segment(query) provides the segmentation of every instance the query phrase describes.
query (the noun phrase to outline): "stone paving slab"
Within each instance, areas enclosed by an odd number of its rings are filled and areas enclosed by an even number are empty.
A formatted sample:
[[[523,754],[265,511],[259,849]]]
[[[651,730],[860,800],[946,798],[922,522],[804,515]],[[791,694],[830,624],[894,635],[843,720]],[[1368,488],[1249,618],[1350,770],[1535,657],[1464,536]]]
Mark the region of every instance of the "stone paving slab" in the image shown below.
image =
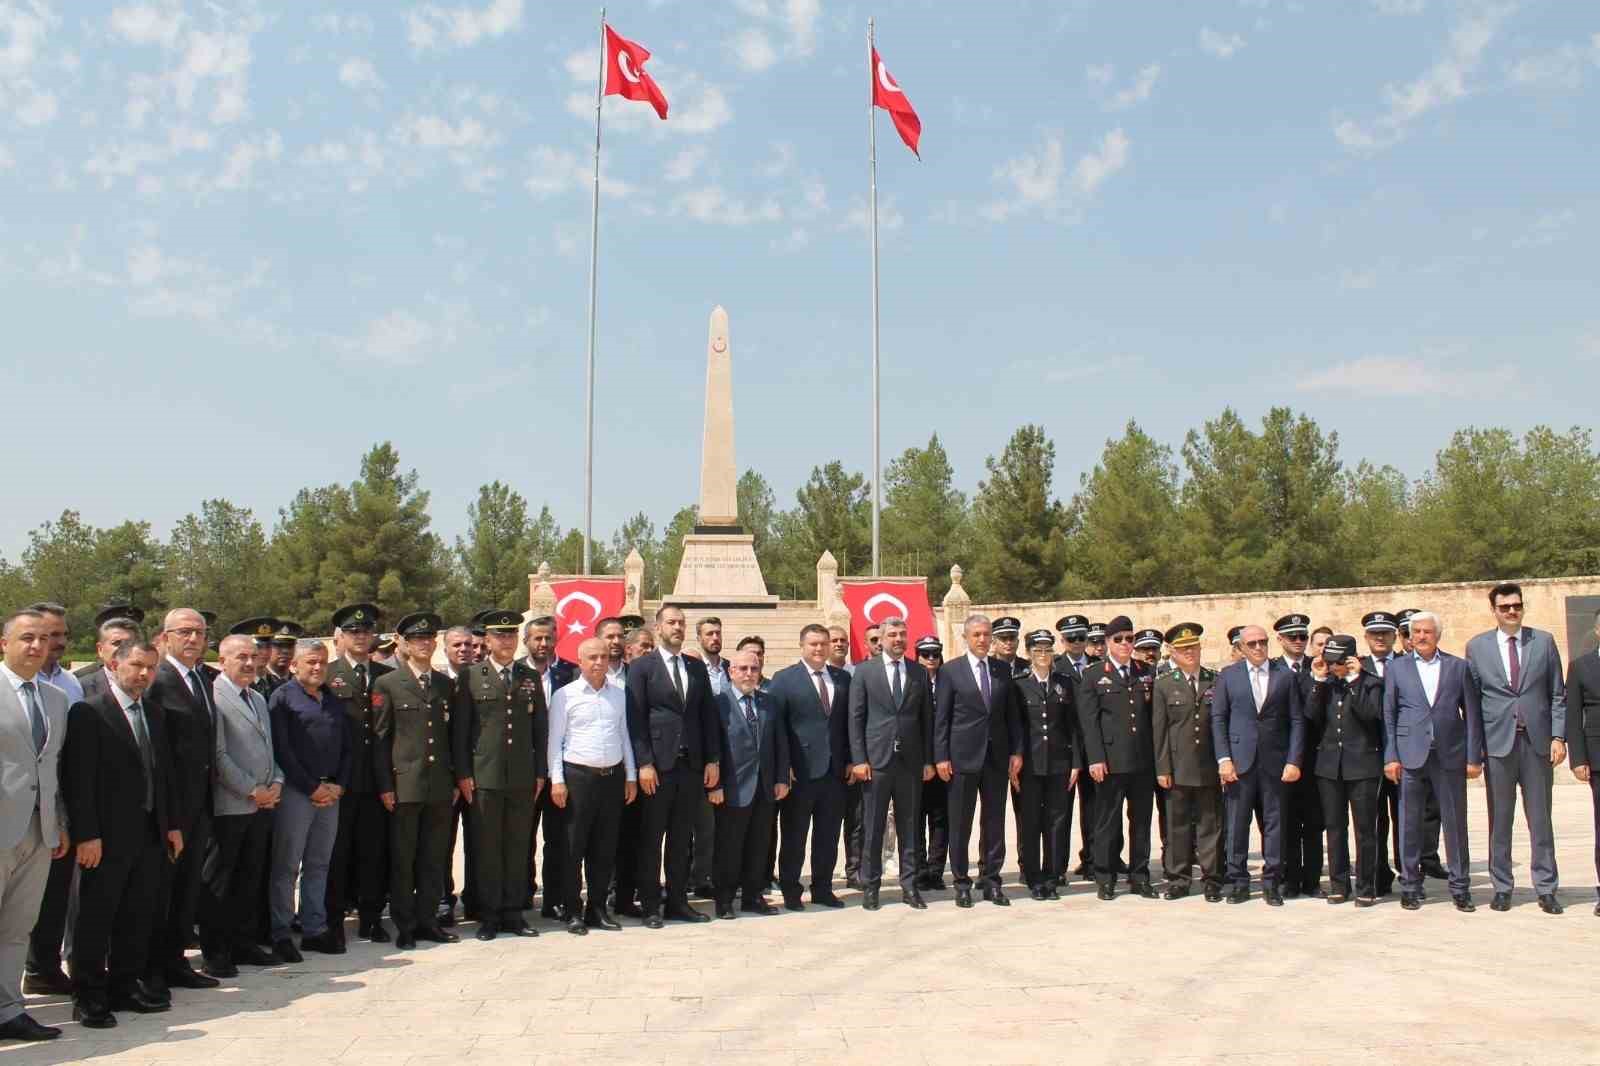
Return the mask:
[[[1545,916],[1525,886],[1507,915],[1488,911],[1487,836],[1482,788],[1469,789],[1477,914],[1455,913],[1442,882],[1429,882],[1430,900],[1419,913],[1403,912],[1394,898],[1366,912],[1305,898],[1282,907],[1210,905],[1197,895],[1181,901],[1095,900],[1092,887],[1077,882],[1062,902],[1036,903],[1012,886],[1013,907],[957,911],[950,893],[930,894],[930,911],[911,912],[886,890],[883,911],[864,913],[854,892],[847,908],[647,931],[628,921],[622,932],[575,938],[544,921],[540,938],[476,943],[467,924],[463,943],[401,952],[352,940],[349,954],[243,973],[216,992],[177,992],[170,1014],[121,1016],[118,1029],[95,1033],[73,1024],[64,999],[31,998],[34,1017],[67,1030],[53,1045],[0,1047],[0,1066],[47,1066],[55,1063],[382,1066],[697,1064],[759,1061],[764,1066],[849,1060],[895,1063],[1111,1061],[1121,1066],[1317,1063],[1459,1062],[1600,1064],[1600,1010],[1593,987],[1600,970],[1600,919],[1594,916],[1593,834],[1588,788],[1559,787],[1554,794],[1565,916]],[[1526,840],[1518,826],[1517,877],[1528,877]]]

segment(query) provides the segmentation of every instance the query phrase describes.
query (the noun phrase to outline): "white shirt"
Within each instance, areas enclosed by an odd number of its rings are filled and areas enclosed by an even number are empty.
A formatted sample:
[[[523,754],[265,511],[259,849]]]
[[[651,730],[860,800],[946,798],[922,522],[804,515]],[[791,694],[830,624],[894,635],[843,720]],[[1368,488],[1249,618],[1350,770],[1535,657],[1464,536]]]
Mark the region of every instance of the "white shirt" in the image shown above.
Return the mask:
[[[726,666],[726,661],[719,656],[713,657],[708,654],[704,659],[713,695],[719,694],[731,685]]]
[[[59,662],[53,674],[42,670],[36,675],[36,680],[50,684],[64,692],[67,696],[69,705],[82,701],[84,697],[82,686],[78,678],[61,667]]]
[[[556,692],[550,707],[548,760],[551,784],[564,784],[564,766],[566,762],[596,768],[614,767],[620,761],[625,764],[626,780],[632,782],[637,778],[634,754],[627,733],[624,689],[607,681],[597,691],[581,676]]]
[[[973,674],[973,679],[981,694],[989,682],[988,678],[981,676],[982,673],[987,671],[986,661],[976,657],[969,652],[965,655]]]
[[[1496,629],[1496,638],[1498,651],[1505,677],[1509,680],[1511,676],[1509,642],[1514,636],[1517,641],[1519,657],[1519,675],[1521,663],[1520,659],[1522,652],[1520,637],[1521,626],[1512,634],[1508,634],[1502,630]]]
[[[607,674],[607,682],[620,688],[625,688],[626,670],[626,663],[612,667],[608,667]]]
[[[901,671],[900,676],[901,689],[903,693],[908,683],[907,660],[903,658],[898,660],[893,659],[886,651],[880,654],[885,666],[886,675],[892,692],[894,685],[895,672],[897,668]]]
[[[1264,705],[1270,684],[1270,663],[1264,663],[1260,666],[1248,666],[1253,693],[1255,697],[1256,708],[1259,712]]]
[[[1440,680],[1442,660],[1437,651],[1431,660],[1425,659],[1419,654],[1413,653],[1420,679],[1430,706],[1435,702]]]
[[[207,691],[206,679],[200,671],[200,665],[198,661],[194,667],[188,667],[169,653],[166,660],[176,669],[186,688],[193,694],[193,687],[190,683],[190,677],[191,673],[199,679],[204,701],[208,710],[212,710],[212,695]]]
[[[813,669],[810,665],[802,660],[800,665],[808,672],[808,683],[814,691],[817,686],[817,674],[820,670],[823,685],[826,691],[828,704],[831,709],[834,698],[834,688],[826,663],[821,667]]]

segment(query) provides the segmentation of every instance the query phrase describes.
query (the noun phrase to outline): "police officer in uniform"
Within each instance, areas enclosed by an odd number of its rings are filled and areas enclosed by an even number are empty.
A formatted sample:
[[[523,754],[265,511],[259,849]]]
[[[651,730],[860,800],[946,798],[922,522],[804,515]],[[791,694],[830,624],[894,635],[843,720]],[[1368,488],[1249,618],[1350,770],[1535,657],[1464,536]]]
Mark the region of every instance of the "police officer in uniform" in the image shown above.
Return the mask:
[[[1302,895],[1315,896],[1319,894],[1323,862],[1323,823],[1321,798],[1315,774],[1305,771],[1298,780],[1284,789],[1283,828],[1282,895],[1291,899]],[[1284,653],[1280,658],[1295,674],[1295,681],[1300,690],[1302,705],[1311,695],[1310,659],[1305,655],[1311,621],[1306,614],[1295,612],[1281,617],[1273,625]],[[1314,752],[1320,743],[1320,732],[1315,724],[1308,721],[1306,725],[1306,753]]]
[[[1054,634],[1048,629],[1036,629],[1026,636],[1031,667],[1015,680],[1021,703],[1023,734],[1023,765],[1012,795],[1018,828],[1018,854],[1020,870],[1034,900],[1059,900],[1069,851],[1074,790],[1081,769],[1077,746],[1076,682],[1070,673],[1059,672],[1054,665]]]
[[[335,655],[328,665],[326,688],[343,703],[350,731],[352,758],[350,785],[339,804],[339,827],[328,875],[327,908],[331,928],[343,936],[343,917],[352,901],[359,907],[358,935],[375,943],[390,942],[380,919],[386,902],[388,873],[389,813],[380,800],[374,765],[376,730],[371,698],[373,687],[391,668],[369,660],[380,612],[374,604],[362,602],[344,606],[334,613]]]
[[[1316,679],[1306,711],[1307,719],[1320,725],[1321,743],[1308,751],[1307,760],[1319,787],[1327,830],[1329,886],[1327,897],[1329,904],[1342,904],[1354,893],[1358,908],[1376,904],[1379,787],[1383,764],[1383,680],[1358,658],[1354,636],[1336,635],[1329,637],[1318,662],[1311,664]],[[1355,883],[1352,887],[1348,832],[1353,820],[1357,845]]]
[[[1118,616],[1105,626],[1108,660],[1090,665],[1077,692],[1078,713],[1085,746],[1084,760],[1097,785],[1094,848],[1095,873],[1100,900],[1113,900],[1123,839],[1122,816],[1126,807],[1129,832],[1127,870],[1132,893],[1152,900],[1160,897],[1149,881],[1150,827],[1153,812],[1154,756],[1150,706],[1154,679],[1147,667],[1132,660],[1133,625],[1126,616]]]
[[[949,839],[948,794],[947,783],[936,774],[922,785],[922,811],[914,841],[914,850],[918,872],[916,887],[921,891],[945,890],[943,875],[948,855]],[[920,638],[914,646],[918,662],[927,670],[933,698],[937,699],[937,675],[943,663],[942,642],[932,635]]]
[[[395,945],[401,949],[414,948],[418,939],[452,944],[460,938],[437,925],[436,909],[443,889],[451,813],[457,790],[452,772],[449,723],[452,687],[448,678],[432,669],[431,662],[443,623],[436,613],[424,611],[404,616],[397,627],[403,653],[401,665],[374,682],[371,699],[376,733],[373,766],[381,800],[391,814],[390,915],[396,927]]]
[[[1090,623],[1086,615],[1070,614],[1057,619],[1055,627],[1061,639],[1063,650],[1055,659],[1054,665],[1057,672],[1072,678],[1075,690],[1089,664],[1086,648]],[[1094,813],[1094,781],[1086,772],[1077,777],[1076,799],[1080,834],[1079,862],[1072,872],[1080,877],[1091,877],[1093,864],[1092,848]],[[1056,875],[1058,883],[1066,884],[1067,872],[1064,866]],[[1076,750],[1081,754],[1083,750],[1081,731],[1076,736]],[[1064,861],[1071,856],[1063,856]]]
[[[490,610],[477,616],[485,631],[488,657],[457,672],[450,739],[457,784],[473,829],[473,880],[479,917],[478,941],[493,940],[499,931],[521,936],[538,935],[524,920],[521,907],[526,895],[526,862],[535,804],[548,772],[545,748],[549,717],[538,672],[515,657],[522,614],[514,610]]]
[[[1160,665],[1160,654],[1164,639],[1163,631],[1152,628],[1143,628],[1134,633],[1133,660],[1147,666],[1153,679],[1159,678],[1162,672]],[[1153,786],[1156,814],[1156,823],[1161,845],[1161,863],[1164,870],[1166,865],[1168,837],[1167,802],[1168,794],[1166,789]]]
[[[1105,657],[1106,633],[1106,623],[1090,622],[1087,629],[1084,652],[1085,660],[1091,664],[1102,661]]]
[[[1089,620],[1083,615],[1069,614],[1058,619],[1054,626],[1060,638],[1062,650],[1054,659],[1053,667],[1055,671],[1072,677],[1076,683],[1087,665],[1085,650]]]
[[[1021,621],[1013,616],[1002,616],[995,619],[991,628],[992,646],[991,657],[1007,665],[1014,678],[1031,668],[1029,658],[1017,654],[1021,633]]]
[[[1189,895],[1192,865],[1199,863],[1207,902],[1221,902],[1225,874],[1224,805],[1210,725],[1210,706],[1215,673],[1200,665],[1200,640],[1204,629],[1196,623],[1179,623],[1162,634],[1171,648],[1173,668],[1154,682],[1152,712],[1157,786],[1167,797],[1164,817],[1167,823],[1163,862],[1167,885],[1164,898],[1177,899]]]

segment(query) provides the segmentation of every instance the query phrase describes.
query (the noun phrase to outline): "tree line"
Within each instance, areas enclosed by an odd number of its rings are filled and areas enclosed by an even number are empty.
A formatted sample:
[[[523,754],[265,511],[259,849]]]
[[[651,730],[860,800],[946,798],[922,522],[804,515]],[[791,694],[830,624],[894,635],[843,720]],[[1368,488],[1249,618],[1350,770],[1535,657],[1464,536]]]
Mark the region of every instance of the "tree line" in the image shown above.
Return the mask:
[[[1457,430],[1421,479],[1410,481],[1393,466],[1342,462],[1337,435],[1287,408],[1272,408],[1255,429],[1229,409],[1188,433],[1175,453],[1130,420],[1067,499],[1055,486],[1056,445],[1039,424],[1018,427],[970,496],[956,487],[949,457],[937,435],[891,459],[884,473],[883,572],[926,575],[936,605],[957,562],[975,603],[1110,598],[1581,574],[1600,572],[1600,462],[1589,429]],[[452,622],[487,606],[526,608],[528,574],[547,560],[555,573],[579,572],[582,530],[560,527],[551,512],[499,480],[482,486],[467,510],[467,531],[449,544],[430,527],[429,495],[388,442],[368,450],[352,483],[301,489],[267,530],[252,512],[223,499],[205,500],[161,541],[145,520],[96,529],[71,509],[33,530],[17,564],[0,558],[0,605],[52,600],[69,606],[76,651],[88,651],[92,617],[105,602],[131,602],[151,610],[181,604],[216,610],[224,625],[259,612],[295,619],[320,632],[334,608],[360,599],[377,602],[391,620],[420,607],[437,608]],[[845,575],[870,573],[870,480],[834,460],[815,468],[784,510],[763,474],[747,469],[737,484],[739,509],[771,591],[791,600],[814,597],[816,560],[831,550]],[[630,549],[645,557],[645,599],[669,593],[697,508],[683,506],[660,528],[642,511],[592,547],[593,571],[618,574]]]

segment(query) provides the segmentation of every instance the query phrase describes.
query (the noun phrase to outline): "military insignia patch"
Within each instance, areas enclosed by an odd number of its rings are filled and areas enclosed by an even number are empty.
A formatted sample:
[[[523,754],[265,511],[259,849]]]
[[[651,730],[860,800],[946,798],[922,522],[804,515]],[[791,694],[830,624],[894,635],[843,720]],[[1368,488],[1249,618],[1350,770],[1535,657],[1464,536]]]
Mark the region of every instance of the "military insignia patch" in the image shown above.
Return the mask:
[[[371,704],[374,709],[380,709],[384,706],[385,698],[381,693],[376,693],[371,696]]]

